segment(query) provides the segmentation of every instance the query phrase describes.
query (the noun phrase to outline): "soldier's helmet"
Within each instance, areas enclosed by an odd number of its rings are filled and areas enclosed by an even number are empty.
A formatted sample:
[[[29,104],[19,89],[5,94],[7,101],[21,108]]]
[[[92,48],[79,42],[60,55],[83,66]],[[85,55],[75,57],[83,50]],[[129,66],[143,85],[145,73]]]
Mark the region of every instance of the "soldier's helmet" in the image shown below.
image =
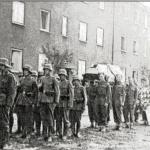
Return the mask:
[[[0,65],[4,65],[6,68],[10,68],[13,67],[9,65],[9,62],[7,58],[0,58]]]
[[[53,64],[47,63],[45,64],[44,65],[43,70],[47,69],[51,71],[53,70],[52,65]]]
[[[23,72],[19,72],[18,75],[18,77],[22,77],[23,76]]]
[[[32,76],[33,76],[37,77],[38,75],[37,71],[35,70],[32,71]]]
[[[73,81],[77,80],[80,81],[79,77],[76,75],[74,76],[73,77]]]
[[[26,64],[23,66],[23,70],[28,70],[32,75],[32,67],[30,65]]]
[[[59,75],[63,75],[67,76],[67,71],[64,69],[60,69],[59,71]]]

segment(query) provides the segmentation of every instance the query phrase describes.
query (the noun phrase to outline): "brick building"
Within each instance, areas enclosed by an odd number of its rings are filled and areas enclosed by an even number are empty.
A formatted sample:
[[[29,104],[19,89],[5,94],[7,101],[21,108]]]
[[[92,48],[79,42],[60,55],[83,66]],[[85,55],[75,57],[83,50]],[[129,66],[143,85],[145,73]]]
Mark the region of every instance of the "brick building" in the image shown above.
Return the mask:
[[[61,53],[66,50],[73,53],[73,63],[78,71],[80,78],[85,69],[96,63],[113,63],[119,65],[124,71],[127,76],[132,75],[138,77],[139,82],[141,79],[141,68],[145,66],[147,68],[150,66],[150,62],[148,61],[149,51],[148,39],[150,24],[150,14],[147,8],[140,3],[98,2],[22,2],[17,1],[13,2],[0,2],[0,56],[9,58],[10,61],[14,63],[14,68],[20,71],[23,64],[27,63],[32,65],[34,69],[40,70],[45,57],[41,48],[48,45],[50,50],[54,47]]]

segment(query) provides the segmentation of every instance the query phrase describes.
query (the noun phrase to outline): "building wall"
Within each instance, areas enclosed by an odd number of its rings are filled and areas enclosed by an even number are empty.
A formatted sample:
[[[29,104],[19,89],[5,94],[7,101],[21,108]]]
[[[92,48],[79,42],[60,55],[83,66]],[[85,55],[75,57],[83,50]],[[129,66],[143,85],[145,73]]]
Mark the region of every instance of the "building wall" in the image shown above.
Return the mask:
[[[49,43],[50,49],[55,46],[60,53],[67,49],[68,50],[74,53],[74,59],[73,61],[77,69],[77,64],[78,60],[86,60],[86,68],[96,63],[112,63],[112,55],[113,21],[113,10],[114,12],[114,63],[126,69],[127,76],[131,76],[132,70],[138,70],[140,75],[139,69],[144,65],[148,67],[150,66],[150,61],[148,60],[149,52],[148,50],[147,57],[144,57],[143,53],[145,45],[145,41],[148,39],[150,23],[150,21],[148,18],[148,29],[144,29],[144,19],[143,17],[145,13],[149,15],[150,14],[144,6],[140,3],[130,3],[128,2],[124,3],[114,2],[116,3],[109,2],[105,2],[105,7],[103,11],[99,7],[99,2],[46,2],[48,3],[40,2],[25,2],[25,22],[24,26],[18,25],[12,23],[12,2],[0,2],[0,56],[9,58],[11,61],[11,49],[14,48],[19,49],[23,51],[23,64],[27,63],[32,65],[36,70],[38,67],[38,55],[41,51],[41,47],[47,43]],[[40,8],[51,12],[50,27],[50,33],[46,32],[40,31]],[[84,22],[88,24],[87,41],[86,43],[79,41],[79,25],[80,21]],[[102,47],[96,45],[96,30],[98,26],[104,29],[104,46]],[[63,15],[68,17],[68,33],[67,37],[63,37],[61,34],[62,18]],[[124,36],[126,40],[126,52],[121,52],[121,36]],[[135,24],[134,17],[135,12],[136,8],[140,13],[140,19],[139,24]],[[133,41],[136,40],[138,44],[138,48],[137,55],[133,54]],[[147,49],[149,50],[149,46]]]

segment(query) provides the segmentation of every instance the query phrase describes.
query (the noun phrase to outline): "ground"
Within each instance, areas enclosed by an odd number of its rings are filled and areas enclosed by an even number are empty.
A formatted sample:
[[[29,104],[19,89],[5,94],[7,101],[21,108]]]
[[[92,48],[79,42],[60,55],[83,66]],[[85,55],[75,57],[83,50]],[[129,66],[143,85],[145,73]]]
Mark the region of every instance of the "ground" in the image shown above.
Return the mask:
[[[90,124],[87,114],[85,112],[82,118],[82,124],[81,135],[80,139],[74,138],[75,139],[70,138],[66,141],[65,142],[61,141],[58,141],[56,137],[54,137],[54,141],[51,143],[46,143],[42,140],[37,140],[34,136],[32,139],[28,140],[24,140],[24,141],[18,137],[13,137],[7,147],[7,149],[16,150],[50,150],[48,149],[55,150],[149,150],[150,148],[150,126],[146,126],[139,124],[138,124],[133,128],[135,129],[127,129],[123,128],[122,131],[114,131],[112,130],[114,126],[112,113],[111,114],[111,121],[107,132],[103,133],[99,132],[98,129],[94,129],[88,128]]]

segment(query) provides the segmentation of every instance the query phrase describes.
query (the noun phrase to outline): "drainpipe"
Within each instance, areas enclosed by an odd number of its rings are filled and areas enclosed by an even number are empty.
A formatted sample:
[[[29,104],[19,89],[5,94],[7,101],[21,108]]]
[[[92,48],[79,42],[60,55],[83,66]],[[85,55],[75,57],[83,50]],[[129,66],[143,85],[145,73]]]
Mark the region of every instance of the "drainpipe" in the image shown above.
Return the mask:
[[[114,22],[115,16],[115,2],[113,2],[113,20],[112,33],[112,66],[114,63],[114,30],[115,20]]]

